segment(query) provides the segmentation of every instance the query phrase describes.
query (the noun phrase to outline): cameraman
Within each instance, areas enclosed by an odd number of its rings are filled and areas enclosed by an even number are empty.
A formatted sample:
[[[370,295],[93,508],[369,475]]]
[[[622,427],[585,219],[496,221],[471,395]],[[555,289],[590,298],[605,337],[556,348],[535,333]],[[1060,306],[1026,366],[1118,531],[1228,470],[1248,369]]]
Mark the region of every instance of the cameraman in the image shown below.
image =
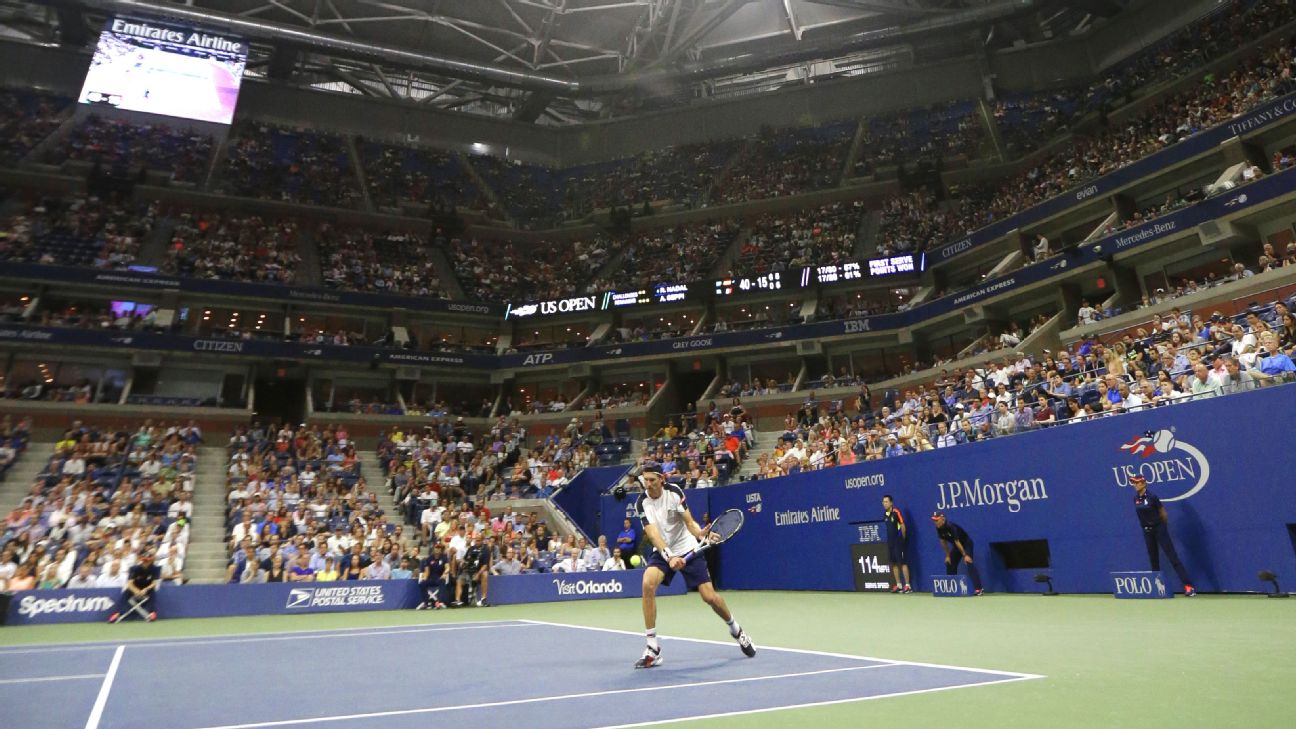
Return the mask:
[[[489,570],[491,562],[489,548],[481,542],[480,537],[474,537],[457,567],[456,587],[454,605],[460,607],[463,603],[463,596],[464,588],[474,583],[480,583],[480,592],[475,605],[481,607],[488,606],[487,597]]]

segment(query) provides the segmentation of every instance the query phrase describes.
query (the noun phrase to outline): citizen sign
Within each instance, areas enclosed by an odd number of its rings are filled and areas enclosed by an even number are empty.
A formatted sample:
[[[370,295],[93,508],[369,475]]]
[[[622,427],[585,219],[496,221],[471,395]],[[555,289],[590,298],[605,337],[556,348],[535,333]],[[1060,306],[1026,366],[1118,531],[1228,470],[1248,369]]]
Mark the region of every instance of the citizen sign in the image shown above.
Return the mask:
[[[235,353],[242,353],[244,346],[244,342],[238,341],[212,340],[196,340],[192,346],[195,351]]]
[[[605,582],[601,582],[593,580],[571,580],[559,578],[552,581],[560,596],[587,595],[619,594],[623,592],[624,588],[620,579],[615,579]]]

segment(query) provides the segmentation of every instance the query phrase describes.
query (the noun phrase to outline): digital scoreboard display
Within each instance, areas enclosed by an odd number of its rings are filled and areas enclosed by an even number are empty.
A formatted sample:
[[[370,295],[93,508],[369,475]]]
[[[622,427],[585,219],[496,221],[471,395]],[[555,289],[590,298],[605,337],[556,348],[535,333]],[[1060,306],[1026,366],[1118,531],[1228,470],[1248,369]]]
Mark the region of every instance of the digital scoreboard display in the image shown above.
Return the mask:
[[[232,121],[247,60],[248,44],[242,39],[215,32],[145,20],[110,16],[100,37],[79,98],[80,103],[229,125]]]
[[[878,520],[870,522],[852,522],[858,533],[856,543],[851,544],[850,553],[856,591],[888,592],[893,582],[889,564],[889,556],[885,536],[884,523]]]
[[[720,296],[728,296],[742,293],[779,291],[783,288],[782,276],[781,272],[770,272],[759,276],[718,279],[715,283],[715,295]]]

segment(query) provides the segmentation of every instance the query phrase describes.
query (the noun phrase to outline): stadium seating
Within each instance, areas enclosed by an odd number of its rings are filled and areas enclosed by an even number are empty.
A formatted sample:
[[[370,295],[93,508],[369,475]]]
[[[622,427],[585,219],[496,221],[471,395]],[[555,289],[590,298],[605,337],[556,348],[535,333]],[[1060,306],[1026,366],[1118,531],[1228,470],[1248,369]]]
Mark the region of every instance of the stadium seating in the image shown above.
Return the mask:
[[[239,127],[228,146],[227,156],[217,183],[218,189],[232,195],[345,208],[358,206],[361,199],[359,185],[345,139],[334,135],[281,127],[260,123],[246,123]]]
[[[20,506],[7,517],[2,541],[33,574],[40,588],[58,588],[70,583],[76,586],[123,587],[129,567],[146,551],[154,554],[166,580],[184,581],[183,566],[187,545],[197,459],[195,445],[201,442],[201,432],[191,427],[149,421],[131,429],[101,427],[75,421],[64,433]]]
[[[71,102],[69,99],[32,91],[0,89],[0,164],[12,164],[22,159],[38,144],[58,128],[64,119],[63,112]]]
[[[370,195],[375,205],[381,208],[397,208],[403,203],[412,203],[439,209],[452,209],[456,207],[478,207],[481,203],[481,194],[456,157],[448,152],[423,148],[403,147],[364,140],[358,146]]]
[[[258,216],[223,215],[212,212],[184,213],[177,217],[168,257],[162,269],[179,276],[277,283],[293,283],[301,258],[297,251],[299,231],[297,223],[287,220],[278,221]]]
[[[214,142],[211,136],[162,124],[136,124],[90,115],[67,134],[50,154],[49,161],[57,165],[69,160],[99,164],[118,177],[125,177],[141,168],[168,173],[176,182],[201,183],[208,170]]]
[[[143,240],[151,230],[156,216],[156,209],[149,205],[121,203],[98,197],[51,198],[36,199],[21,206],[21,212],[0,222],[0,260],[105,269],[123,269],[134,262]]]

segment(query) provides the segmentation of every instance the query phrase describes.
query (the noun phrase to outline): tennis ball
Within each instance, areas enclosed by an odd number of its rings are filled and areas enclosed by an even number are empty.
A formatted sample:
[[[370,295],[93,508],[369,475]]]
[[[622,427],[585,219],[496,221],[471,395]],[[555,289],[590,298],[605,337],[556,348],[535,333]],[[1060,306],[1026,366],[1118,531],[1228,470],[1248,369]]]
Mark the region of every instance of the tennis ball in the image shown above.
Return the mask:
[[[642,558],[638,555],[633,555],[630,559],[630,563],[632,567],[639,567],[642,563]]]
[[[1173,434],[1170,430],[1161,430],[1154,434],[1153,439],[1153,446],[1158,453],[1165,453],[1173,449],[1177,442]]]

